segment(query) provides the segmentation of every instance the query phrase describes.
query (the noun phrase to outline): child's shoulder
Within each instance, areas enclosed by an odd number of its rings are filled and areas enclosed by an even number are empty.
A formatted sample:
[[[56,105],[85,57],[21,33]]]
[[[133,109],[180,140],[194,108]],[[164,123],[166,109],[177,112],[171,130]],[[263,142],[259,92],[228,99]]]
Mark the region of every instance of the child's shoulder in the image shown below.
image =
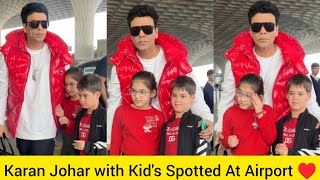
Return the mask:
[[[273,110],[273,109],[270,105],[264,104],[263,109],[267,111]]]

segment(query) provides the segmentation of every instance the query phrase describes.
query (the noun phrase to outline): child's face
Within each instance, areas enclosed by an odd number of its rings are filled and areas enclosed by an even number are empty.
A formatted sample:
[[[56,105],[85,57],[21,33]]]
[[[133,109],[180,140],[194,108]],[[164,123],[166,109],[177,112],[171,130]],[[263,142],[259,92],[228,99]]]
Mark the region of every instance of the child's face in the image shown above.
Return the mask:
[[[292,113],[293,112],[298,112],[300,113],[304,111],[307,105],[307,103],[310,99],[311,97],[311,93],[308,93],[303,87],[299,86],[291,85],[287,93],[287,97],[289,105],[290,105]]]
[[[156,91],[155,90],[151,91],[147,87],[142,80],[134,80],[131,87],[130,92],[132,99],[134,103],[133,106],[138,109],[148,109],[150,108],[150,104],[151,98],[155,96],[156,95]]]
[[[100,92],[97,91],[94,93],[91,92],[86,90],[79,90],[79,93],[80,97],[79,101],[82,106],[82,108],[85,108],[89,110],[87,111],[91,111],[93,110],[98,106],[99,102]]]
[[[64,86],[67,93],[70,97],[72,97],[76,95],[78,95],[77,83],[78,83],[77,81],[73,79],[70,75],[66,75],[65,78]]]
[[[252,100],[252,97],[255,93],[252,88],[251,85],[244,83],[242,83],[239,87],[236,94],[237,100],[241,109],[253,109],[254,107]]]
[[[195,95],[190,95],[185,89],[177,88],[173,88],[171,95],[171,103],[175,112],[176,116],[179,117],[180,117],[191,108],[191,106],[195,99]]]

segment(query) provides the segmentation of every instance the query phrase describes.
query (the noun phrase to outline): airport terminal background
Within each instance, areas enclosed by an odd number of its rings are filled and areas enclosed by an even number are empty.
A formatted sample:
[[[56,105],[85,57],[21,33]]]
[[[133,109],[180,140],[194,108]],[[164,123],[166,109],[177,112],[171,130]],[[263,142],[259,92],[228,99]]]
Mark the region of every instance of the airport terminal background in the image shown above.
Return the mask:
[[[92,51],[88,57],[81,57],[74,55],[78,63],[83,63],[87,61],[97,60],[106,55],[110,56],[115,52],[117,43],[122,38],[128,33],[125,19],[127,10],[138,4],[148,4],[152,5],[159,11],[160,17],[160,31],[166,32],[175,35],[186,44],[190,53],[189,60],[194,70],[200,85],[203,87],[207,80],[206,71],[213,68],[216,74],[216,83],[223,81],[223,70],[226,59],[222,54],[231,47],[234,36],[240,32],[249,28],[246,12],[248,8],[255,0],[231,0],[225,1],[203,0],[196,0],[192,1],[188,0],[175,1],[161,0],[126,0],[120,2],[116,0],[88,0],[92,2],[100,2],[97,8],[94,20],[94,36],[92,40]],[[283,1],[275,0],[281,12],[280,29],[288,33],[297,39],[302,45],[306,52],[305,63],[310,73],[311,63],[316,62],[320,63],[320,12],[320,2],[307,0],[302,1],[294,0]],[[57,0],[59,1],[41,0],[37,0],[48,6],[50,21],[50,25],[48,30],[56,33],[64,39],[69,47],[70,53],[76,53],[76,35],[74,15],[72,8],[71,1]],[[0,21],[1,37],[1,46],[5,41],[5,35],[11,31],[22,26],[19,14],[20,8],[30,0],[7,0],[1,1],[0,16],[4,18]],[[219,101],[220,88],[216,88],[215,101],[215,108]],[[85,7],[78,5],[78,10]],[[107,68],[111,68],[110,64]]]

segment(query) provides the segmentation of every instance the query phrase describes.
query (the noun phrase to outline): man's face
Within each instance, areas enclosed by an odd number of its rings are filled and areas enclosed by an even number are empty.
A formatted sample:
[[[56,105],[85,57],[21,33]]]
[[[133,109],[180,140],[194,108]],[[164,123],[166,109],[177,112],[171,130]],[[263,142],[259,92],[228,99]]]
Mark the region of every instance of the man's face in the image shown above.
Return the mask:
[[[211,74],[207,76],[209,81],[214,81],[215,77],[215,75],[213,74]]]
[[[152,33],[148,35],[144,33],[142,29],[141,29],[139,34],[137,36],[133,36],[131,35],[132,40],[135,46],[138,50],[139,51],[147,51],[151,49],[155,46],[155,40],[158,36],[158,28],[154,28]],[[154,27],[155,25],[153,19],[149,16],[145,16],[147,17],[136,17],[131,21],[130,26],[131,27],[147,26],[151,26]]]
[[[278,25],[276,25],[276,23],[275,16],[271,13],[257,13],[257,14],[253,16],[251,20],[251,24],[256,23],[275,23],[274,30],[270,32],[268,32],[264,26],[262,26],[259,32],[253,32],[251,28],[250,29],[250,34],[253,39],[254,42],[256,47],[258,48],[267,49],[273,47],[274,41],[275,39],[278,35]]]
[[[34,28],[30,27],[30,23],[28,23],[32,21],[47,20],[47,18],[45,14],[43,13],[35,13],[37,12],[33,13],[27,17],[27,21],[26,25],[24,22],[23,26],[24,32],[25,32],[27,37],[27,41],[33,43],[42,43],[46,37],[47,29],[42,27],[41,23],[39,24],[37,28]]]
[[[320,67],[316,67],[312,68],[312,74],[317,75],[318,75],[319,71],[319,69]]]

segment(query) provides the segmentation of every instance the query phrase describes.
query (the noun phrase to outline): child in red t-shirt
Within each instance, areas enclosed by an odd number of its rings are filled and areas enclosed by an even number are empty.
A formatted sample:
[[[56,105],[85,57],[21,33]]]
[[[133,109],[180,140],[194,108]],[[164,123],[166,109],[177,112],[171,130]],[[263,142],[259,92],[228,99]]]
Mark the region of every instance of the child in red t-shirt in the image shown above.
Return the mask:
[[[171,103],[173,107],[174,111],[174,115],[162,126],[160,155],[199,155],[204,156],[210,154],[210,147],[208,142],[200,138],[201,129],[198,126],[199,122],[201,122],[202,118],[196,115],[191,112],[191,107],[194,101],[195,101],[196,85],[194,81],[191,77],[185,76],[178,76],[173,82],[171,86]]]
[[[284,117],[278,121],[276,125],[277,127],[278,136],[275,142],[272,147],[273,153],[277,155],[319,155],[319,152],[313,154],[312,150],[319,150],[320,146],[320,131],[317,125],[318,123],[318,119],[309,113],[307,109],[307,104],[311,97],[312,83],[310,79],[306,76],[302,74],[296,74],[288,81],[287,94],[288,103],[289,103],[291,111],[290,114]]]
[[[100,104],[99,99],[101,95],[102,84],[98,76],[94,74],[87,74],[82,77],[78,83],[77,87],[79,92],[80,99],[79,100],[82,107],[76,116],[75,121],[75,139],[73,145],[76,154],[83,155],[107,155],[106,132],[106,109]]]
[[[74,67],[67,70],[65,75],[64,84],[65,89],[68,96],[68,97],[64,98],[62,102],[62,104],[57,106],[55,111],[55,115],[59,117],[59,120],[60,126],[63,130],[63,143],[60,155],[74,155],[74,149],[72,145],[74,139],[75,129],[75,120],[76,114],[80,111],[81,107],[79,100],[79,95],[77,87],[77,84],[83,75],[83,71],[82,69],[77,67]]]
[[[268,105],[264,105],[262,101],[264,93],[263,82],[260,76],[253,74],[247,74],[240,79],[236,95],[237,104],[229,108],[225,113],[223,117],[223,128],[222,133],[224,137],[221,142],[226,149],[231,149],[231,153],[234,155],[263,155],[270,154],[270,148],[276,137],[276,133],[275,120],[272,108]]]
[[[146,71],[142,71],[135,74],[132,78],[131,83],[131,87],[128,93],[130,93],[133,101],[133,104],[119,106],[115,112],[112,128],[110,151],[110,155],[158,155],[160,148],[160,138],[161,128],[164,122],[164,116],[161,112],[150,105],[151,99],[157,95],[156,90],[157,90],[155,78],[152,73]]]

